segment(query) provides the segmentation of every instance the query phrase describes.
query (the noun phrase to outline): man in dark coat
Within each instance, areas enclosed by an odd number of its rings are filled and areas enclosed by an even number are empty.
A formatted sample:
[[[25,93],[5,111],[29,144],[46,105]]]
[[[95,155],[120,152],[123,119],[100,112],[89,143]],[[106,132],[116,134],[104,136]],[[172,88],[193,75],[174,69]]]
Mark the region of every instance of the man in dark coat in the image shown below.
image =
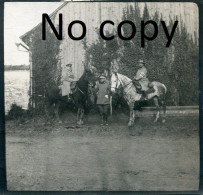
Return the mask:
[[[110,84],[108,80],[107,80],[105,75],[103,73],[99,78],[99,82],[96,83],[95,87],[97,95],[97,103],[101,118],[101,125],[108,125],[108,114],[110,106],[110,95],[109,97],[110,89]]]

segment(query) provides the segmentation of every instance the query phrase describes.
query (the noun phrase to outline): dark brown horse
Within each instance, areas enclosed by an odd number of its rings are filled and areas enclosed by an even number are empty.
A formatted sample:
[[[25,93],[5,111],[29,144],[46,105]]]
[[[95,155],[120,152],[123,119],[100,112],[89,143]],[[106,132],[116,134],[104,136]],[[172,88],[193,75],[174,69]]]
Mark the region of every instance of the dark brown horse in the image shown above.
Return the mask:
[[[80,78],[76,83],[75,87],[72,90],[72,97],[74,104],[77,108],[77,124],[81,124],[80,125],[84,123],[83,118],[84,120],[84,112],[85,108],[88,98],[88,87],[90,83],[94,82],[94,76],[90,70],[85,70],[83,74]],[[54,113],[57,120],[60,124],[62,121],[60,120],[59,113],[59,107],[62,101],[66,101],[67,99],[67,97],[62,97],[62,95],[60,87],[54,83],[50,83],[46,85],[46,97],[45,101],[46,105],[46,111],[47,121],[49,121],[49,116],[51,107],[52,108],[54,108]]]
[[[76,106],[78,110],[77,111],[77,124],[82,125],[84,122],[84,115],[85,107],[87,106],[88,96],[89,91],[88,88],[90,84],[91,86],[93,81],[94,83],[94,76],[90,70],[85,70],[85,72],[84,73],[76,83],[75,89],[73,89],[72,97],[75,105]]]

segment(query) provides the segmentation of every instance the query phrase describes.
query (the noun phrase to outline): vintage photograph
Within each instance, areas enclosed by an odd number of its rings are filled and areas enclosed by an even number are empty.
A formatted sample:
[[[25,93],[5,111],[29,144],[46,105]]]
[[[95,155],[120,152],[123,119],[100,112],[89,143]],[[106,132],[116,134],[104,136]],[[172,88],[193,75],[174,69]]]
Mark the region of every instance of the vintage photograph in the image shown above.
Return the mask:
[[[178,2],[156,2],[152,3],[120,2],[5,2],[4,7],[4,53],[6,156],[7,189],[13,191],[197,191],[199,187],[199,162],[200,158],[199,137],[199,13],[198,6],[194,3]]]

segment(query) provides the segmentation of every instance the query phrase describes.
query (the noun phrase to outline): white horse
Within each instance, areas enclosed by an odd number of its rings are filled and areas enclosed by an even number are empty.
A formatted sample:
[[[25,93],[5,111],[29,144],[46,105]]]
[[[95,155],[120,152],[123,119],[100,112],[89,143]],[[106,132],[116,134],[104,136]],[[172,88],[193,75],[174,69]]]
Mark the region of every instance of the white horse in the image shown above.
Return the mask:
[[[137,93],[137,91],[131,79],[126,76],[123,75],[118,73],[112,73],[111,80],[111,92],[113,93],[120,87],[122,87],[123,91],[124,98],[127,102],[130,110],[130,116],[128,124],[129,128],[130,127],[134,125],[135,115],[135,109],[139,109],[138,108],[140,105],[142,94]],[[164,113],[162,120],[163,124],[165,121],[166,106],[165,101],[165,95],[167,91],[166,86],[163,84],[159,82],[152,82],[152,83],[154,86],[156,95],[154,95],[148,94],[148,100],[153,99],[154,103],[156,107],[157,111],[154,121],[155,122],[157,122],[160,117],[160,113],[162,107],[163,110],[163,114]]]

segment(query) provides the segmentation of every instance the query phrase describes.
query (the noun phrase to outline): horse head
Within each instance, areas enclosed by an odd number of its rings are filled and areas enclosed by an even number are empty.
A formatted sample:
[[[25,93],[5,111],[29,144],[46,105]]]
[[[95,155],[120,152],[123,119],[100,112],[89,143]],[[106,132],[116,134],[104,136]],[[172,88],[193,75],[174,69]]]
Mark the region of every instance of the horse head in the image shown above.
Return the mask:
[[[82,76],[83,79],[87,81],[91,80],[94,75],[93,74],[91,70],[86,68],[84,71],[84,72]]]
[[[121,83],[118,77],[118,75],[115,71],[115,73],[112,73],[111,78],[111,92],[114,94],[119,87]]]

